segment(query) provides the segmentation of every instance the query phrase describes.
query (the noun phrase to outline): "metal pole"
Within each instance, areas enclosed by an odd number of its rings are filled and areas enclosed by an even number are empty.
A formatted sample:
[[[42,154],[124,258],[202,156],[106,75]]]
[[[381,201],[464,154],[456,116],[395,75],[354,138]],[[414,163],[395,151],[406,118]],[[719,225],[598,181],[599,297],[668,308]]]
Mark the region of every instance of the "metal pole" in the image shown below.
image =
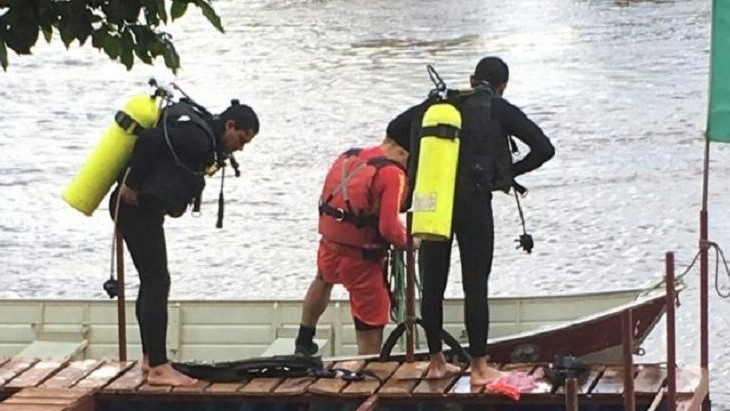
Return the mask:
[[[676,376],[675,323],[675,303],[676,299],[675,278],[674,267],[675,269],[674,254],[671,252],[666,252],[666,276],[665,280],[666,286],[666,313],[667,319],[666,323],[667,331],[667,411],[676,411]]]
[[[412,220],[412,212],[408,212],[406,216],[407,236],[406,265],[406,361],[410,363],[414,361],[414,352],[415,348],[414,339],[415,311],[415,286],[414,282],[415,276],[415,263],[413,238],[411,234]]]
[[[629,309],[622,314],[622,336],[624,375],[624,409],[628,411],[635,411],[635,405],[634,379],[633,366],[633,343],[634,339],[633,332],[632,310]]]
[[[121,230],[117,229],[115,233],[116,253],[116,260],[117,282],[118,291],[117,298],[118,324],[118,343],[119,361],[127,361],[126,332],[126,321],[125,298],[124,260],[124,251],[123,238]]]
[[[565,387],[566,401],[566,411],[579,411],[578,399],[577,386],[577,381],[575,377],[571,376],[566,381]]]
[[[708,282],[708,212],[707,208],[708,198],[709,176],[709,153],[710,141],[706,139],[704,155],[703,180],[702,207],[700,215],[700,297],[700,324],[701,330],[700,334],[701,344],[701,369],[708,369],[708,298],[709,287]]]

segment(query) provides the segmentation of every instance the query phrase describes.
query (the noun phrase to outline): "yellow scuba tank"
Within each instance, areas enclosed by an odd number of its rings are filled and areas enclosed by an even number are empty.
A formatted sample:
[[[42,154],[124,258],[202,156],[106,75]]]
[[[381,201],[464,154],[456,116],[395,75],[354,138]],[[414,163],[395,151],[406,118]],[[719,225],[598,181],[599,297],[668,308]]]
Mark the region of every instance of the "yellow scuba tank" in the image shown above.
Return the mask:
[[[411,232],[413,236],[429,240],[448,240],[451,235],[452,218],[460,142],[459,137],[462,122],[459,110],[451,104],[446,102],[440,102],[429,107],[423,115],[417,171],[412,204],[413,218]]]
[[[79,172],[63,192],[62,197],[69,205],[85,214],[90,216],[110,189],[130,157],[137,137],[136,133],[138,127],[148,128],[155,125],[160,115],[160,109],[155,96],[141,95],[129,99],[122,110],[115,115],[114,121],[109,127]]]

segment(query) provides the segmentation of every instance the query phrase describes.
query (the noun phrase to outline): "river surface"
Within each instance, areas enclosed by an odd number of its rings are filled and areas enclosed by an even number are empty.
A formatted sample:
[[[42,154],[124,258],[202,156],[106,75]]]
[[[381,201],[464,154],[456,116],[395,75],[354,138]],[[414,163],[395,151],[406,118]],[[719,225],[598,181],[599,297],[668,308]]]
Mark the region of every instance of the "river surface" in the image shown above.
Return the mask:
[[[495,196],[496,254],[490,285],[491,296],[554,294],[649,286],[662,279],[665,251],[676,251],[679,272],[691,261],[697,249],[703,146],[706,118],[711,1],[707,0],[654,1],[506,0],[240,1],[222,0],[214,2],[228,33],[216,33],[195,8],[170,27],[184,66],[175,77],[160,64],[152,67],[140,64],[129,72],[95,50],[74,45],[67,52],[57,38],[48,46],[41,39],[32,56],[11,56],[10,70],[0,76],[0,298],[105,298],[100,285],[108,274],[112,228],[105,204],[90,218],[72,210],[59,197],[127,97],[145,89],[148,77],[175,82],[213,111],[223,110],[232,97],[254,106],[262,121],[261,135],[238,156],[244,176],[226,181],[226,215],[223,229],[214,229],[219,177],[209,180],[201,218],[170,219],[166,222],[173,298],[237,299],[302,298],[315,269],[317,200],[325,172],[335,155],[349,147],[379,144],[389,119],[423,98],[431,86],[424,66],[433,64],[451,87],[464,87],[477,60],[491,53],[505,58],[512,72],[505,96],[539,123],[558,149],[555,159],[520,180],[531,192],[523,201],[529,229],[537,242],[532,256],[516,251],[513,241],[521,232],[513,199],[501,193]],[[716,294],[711,279],[711,321],[712,397],[719,409],[730,409],[730,343],[730,303]],[[711,239],[722,245],[730,244],[730,149],[720,144],[712,144],[709,205]],[[698,363],[698,270],[689,271],[678,314],[679,356],[684,365]],[[647,360],[662,361],[663,322],[647,343]],[[459,268],[455,263],[447,295],[461,296]],[[127,259],[130,293],[137,287],[131,261]],[[728,275],[719,276],[720,290],[728,291]]]

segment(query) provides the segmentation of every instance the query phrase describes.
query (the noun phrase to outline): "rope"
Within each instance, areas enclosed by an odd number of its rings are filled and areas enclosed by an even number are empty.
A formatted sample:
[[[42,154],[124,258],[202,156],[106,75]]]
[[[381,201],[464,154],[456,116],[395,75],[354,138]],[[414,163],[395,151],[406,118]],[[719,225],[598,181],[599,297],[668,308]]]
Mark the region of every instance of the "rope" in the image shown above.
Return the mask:
[[[407,313],[406,305],[407,301],[405,257],[405,250],[391,250],[390,259],[390,265],[389,282],[391,286],[392,301],[391,312],[391,320],[396,324],[405,322]],[[422,287],[419,273],[414,279],[414,284],[416,292],[415,300],[420,300],[422,295]],[[415,309],[418,310],[418,305]]]
[[[719,263],[721,258],[728,278],[730,281],[730,269],[726,259],[724,253],[717,243],[709,242],[710,247],[715,248],[715,289],[718,295],[722,298],[730,298],[730,291],[724,293],[720,290],[719,285]]]
[[[407,319],[407,300],[406,279],[405,250],[395,250],[391,249],[389,266],[390,270],[389,277],[389,283],[391,287],[391,320],[396,324],[405,324]],[[422,293],[420,274],[414,277],[414,285],[416,293],[415,298],[417,301],[421,299]],[[398,345],[404,350],[405,344],[405,338],[401,337]],[[416,317],[418,318],[419,307],[416,304]],[[416,333],[416,339],[419,334]]]
[[[404,259],[404,251],[391,249],[390,252],[390,266],[389,281],[392,288],[391,292],[392,298],[391,311],[390,315],[393,322],[399,324],[406,321],[406,277]]]
[[[720,260],[722,260],[729,283],[730,281],[730,266],[727,261],[723,251],[717,243],[713,242],[707,242],[708,248],[713,248],[715,251],[715,271],[714,275],[715,279],[715,290],[718,296],[725,299],[730,298],[730,291],[724,293],[719,287],[720,277]],[[701,254],[701,249],[695,255],[691,262],[681,274],[675,277],[675,281],[677,284],[684,285],[683,277],[687,275],[696,264]],[[663,287],[665,281],[662,279],[645,290],[641,293],[642,295],[650,292],[656,289]]]

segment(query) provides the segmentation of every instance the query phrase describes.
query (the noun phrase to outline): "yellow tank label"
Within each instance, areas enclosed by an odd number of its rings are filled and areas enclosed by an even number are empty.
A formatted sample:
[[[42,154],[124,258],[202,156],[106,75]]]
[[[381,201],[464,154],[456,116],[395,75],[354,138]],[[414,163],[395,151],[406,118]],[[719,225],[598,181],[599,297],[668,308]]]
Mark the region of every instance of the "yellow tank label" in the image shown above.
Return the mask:
[[[428,193],[415,193],[414,196],[412,206],[414,212],[432,212],[436,211],[437,207],[437,192],[430,192]]]

